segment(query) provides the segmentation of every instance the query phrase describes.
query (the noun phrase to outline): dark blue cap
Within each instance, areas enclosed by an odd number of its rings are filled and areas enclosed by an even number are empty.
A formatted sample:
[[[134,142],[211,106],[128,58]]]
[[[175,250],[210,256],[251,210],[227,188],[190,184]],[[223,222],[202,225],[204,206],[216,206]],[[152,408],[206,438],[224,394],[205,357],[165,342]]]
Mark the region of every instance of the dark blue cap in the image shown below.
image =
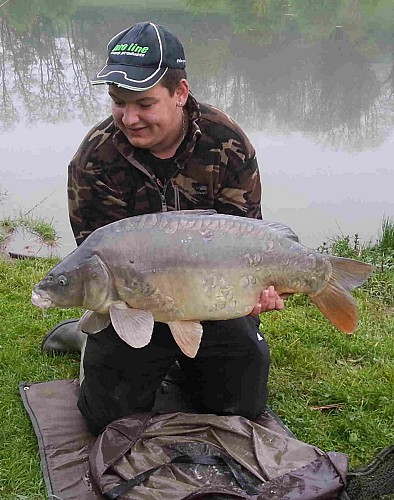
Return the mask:
[[[115,84],[131,90],[142,91],[151,88],[159,82],[169,68],[185,69],[185,57],[183,47],[178,38],[166,28],[150,22],[140,22],[124,30],[112,38],[108,44],[108,58],[104,67],[91,82],[93,85],[100,84]]]

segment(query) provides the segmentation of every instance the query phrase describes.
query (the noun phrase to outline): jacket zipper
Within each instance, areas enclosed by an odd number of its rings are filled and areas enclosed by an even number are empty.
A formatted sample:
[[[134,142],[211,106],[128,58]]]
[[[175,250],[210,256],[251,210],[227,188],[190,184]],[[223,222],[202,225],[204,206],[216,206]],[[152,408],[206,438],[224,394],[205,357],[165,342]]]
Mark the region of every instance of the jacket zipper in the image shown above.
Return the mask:
[[[165,196],[166,191],[167,187],[167,181],[164,187],[162,183],[159,178],[155,178],[155,183],[160,197],[161,203],[161,211],[164,212],[168,211],[167,208],[167,204]]]
[[[177,169],[170,178],[167,179],[164,186],[158,178],[155,179],[155,183],[157,187],[160,196],[161,202],[161,212],[167,212],[168,208],[165,196],[167,188],[172,179],[178,174],[181,169],[176,159],[175,162]],[[175,210],[180,210],[179,201],[179,193],[178,188],[174,187],[175,205]]]

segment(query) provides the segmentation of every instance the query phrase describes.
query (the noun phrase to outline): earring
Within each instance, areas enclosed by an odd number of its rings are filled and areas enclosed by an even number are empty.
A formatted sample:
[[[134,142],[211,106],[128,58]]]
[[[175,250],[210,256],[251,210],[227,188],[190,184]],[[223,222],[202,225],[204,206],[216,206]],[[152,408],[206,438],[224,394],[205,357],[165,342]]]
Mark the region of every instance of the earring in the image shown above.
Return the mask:
[[[177,105],[180,107],[182,107],[184,105],[183,102],[179,101],[178,101]]]

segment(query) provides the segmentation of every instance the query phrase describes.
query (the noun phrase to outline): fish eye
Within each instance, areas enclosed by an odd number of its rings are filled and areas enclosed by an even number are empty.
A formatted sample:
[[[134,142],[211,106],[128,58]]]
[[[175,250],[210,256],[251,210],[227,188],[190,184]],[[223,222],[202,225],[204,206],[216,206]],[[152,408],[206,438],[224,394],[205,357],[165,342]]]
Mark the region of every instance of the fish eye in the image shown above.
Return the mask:
[[[58,281],[57,279],[59,285],[61,286],[65,286],[67,284],[67,280],[66,276],[62,275],[60,277],[59,275]]]

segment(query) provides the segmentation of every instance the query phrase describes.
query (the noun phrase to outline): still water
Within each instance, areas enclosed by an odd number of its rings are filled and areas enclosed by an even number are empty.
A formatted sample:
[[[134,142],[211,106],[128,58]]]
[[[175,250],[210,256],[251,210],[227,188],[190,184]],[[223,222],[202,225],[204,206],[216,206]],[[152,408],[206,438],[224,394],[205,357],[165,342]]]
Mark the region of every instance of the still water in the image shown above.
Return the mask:
[[[165,25],[177,34],[185,46],[188,74],[192,91],[198,100],[211,103],[229,113],[245,130],[256,148],[263,182],[263,212],[266,219],[280,221],[292,227],[300,236],[304,244],[315,247],[337,235],[358,233],[364,241],[377,238],[382,218],[394,215],[393,191],[394,187],[394,11],[390,0],[293,0],[290,6],[288,0],[223,0],[113,1],[109,9],[103,0],[74,0],[61,3],[57,0],[9,0],[0,9],[1,37],[0,70],[1,79],[0,114],[0,193],[7,192],[0,205],[0,217],[29,214],[52,222],[60,236],[58,255],[63,256],[75,247],[68,220],[66,192],[67,165],[89,128],[111,112],[105,87],[91,87],[89,81],[105,63],[106,44],[113,35],[136,22],[148,20]]]

